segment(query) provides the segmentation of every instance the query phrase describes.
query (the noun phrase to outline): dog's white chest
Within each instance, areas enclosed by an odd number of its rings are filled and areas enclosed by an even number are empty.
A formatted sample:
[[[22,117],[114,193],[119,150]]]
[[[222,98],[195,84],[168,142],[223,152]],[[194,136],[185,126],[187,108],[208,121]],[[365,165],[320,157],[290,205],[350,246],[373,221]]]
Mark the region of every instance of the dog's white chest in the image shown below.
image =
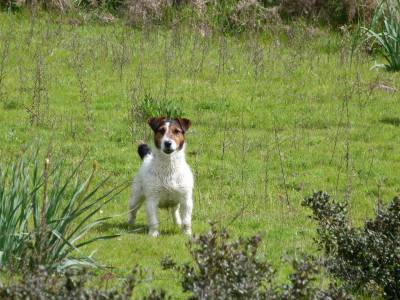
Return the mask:
[[[171,168],[169,168],[164,165],[157,164],[157,161],[151,161],[146,175],[142,177],[143,181],[143,187],[147,196],[157,201],[160,208],[174,207],[181,203],[184,199],[184,195],[192,190],[193,182],[193,177],[191,171],[184,162]]]
[[[156,182],[156,186],[158,197],[158,206],[161,208],[175,207],[177,205],[182,201],[185,190],[184,182],[181,176],[169,176],[165,177],[157,178]]]
[[[154,181],[154,185],[158,188],[161,193],[169,193],[173,194],[181,192],[185,187],[185,181],[182,175],[178,173],[179,174],[165,174],[161,176],[157,176]]]

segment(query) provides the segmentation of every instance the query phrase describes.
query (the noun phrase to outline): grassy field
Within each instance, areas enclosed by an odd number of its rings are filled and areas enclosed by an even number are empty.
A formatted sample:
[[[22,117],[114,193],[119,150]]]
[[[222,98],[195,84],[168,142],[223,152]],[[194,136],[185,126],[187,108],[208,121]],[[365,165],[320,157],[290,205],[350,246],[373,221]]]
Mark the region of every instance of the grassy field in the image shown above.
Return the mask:
[[[378,197],[387,201],[400,191],[398,183],[400,176],[400,109],[398,93],[389,92],[384,86],[392,86],[400,79],[398,74],[372,68],[376,59],[358,51],[351,57],[351,39],[349,35],[310,27],[299,23],[266,32],[260,35],[246,34],[239,36],[208,35],[200,30],[179,24],[171,29],[157,27],[146,30],[136,30],[118,21],[110,25],[91,24],[79,25],[74,18],[43,15],[35,19],[25,15],[10,15],[0,13],[0,155],[3,162],[9,161],[28,146],[40,143],[44,151],[51,144],[54,154],[74,164],[88,152],[87,165],[88,171],[95,160],[99,166],[98,179],[110,174],[113,185],[131,179],[141,163],[135,149],[139,140],[151,141],[151,131],[141,113],[143,100],[147,95],[181,109],[184,116],[191,119],[193,126],[187,134],[187,159],[195,175],[193,230],[197,234],[209,228],[209,220],[228,227],[233,236],[261,234],[264,238],[261,255],[266,257],[278,268],[282,265],[280,258],[286,254],[295,256],[303,252],[315,253],[316,249],[313,243],[314,227],[308,216],[311,212],[301,206],[302,199],[316,190],[325,190],[338,199],[350,198],[350,213],[356,225],[372,214]],[[103,216],[114,216],[109,222],[95,229],[92,234],[120,234],[120,238],[100,242],[87,249],[88,253],[96,249],[95,259],[114,268],[98,273],[111,272],[114,276],[113,283],[127,274],[136,263],[148,269],[152,279],[141,284],[141,292],[153,287],[165,287],[175,299],[181,296],[177,274],[160,268],[160,259],[168,255],[180,263],[190,261],[185,238],[174,226],[169,213],[160,212],[161,238],[153,239],[145,234],[145,216],[143,208],[138,214],[138,225],[132,228],[127,225],[127,203],[130,191],[127,189],[101,212]],[[280,272],[283,281],[286,273],[284,266]],[[104,286],[112,284],[99,280]]]

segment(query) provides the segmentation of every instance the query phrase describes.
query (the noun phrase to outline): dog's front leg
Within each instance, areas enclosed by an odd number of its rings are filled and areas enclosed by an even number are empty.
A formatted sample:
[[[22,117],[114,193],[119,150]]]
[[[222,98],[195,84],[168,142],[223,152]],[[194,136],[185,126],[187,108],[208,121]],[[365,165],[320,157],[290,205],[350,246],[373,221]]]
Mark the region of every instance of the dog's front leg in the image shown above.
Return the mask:
[[[159,227],[157,215],[157,210],[158,206],[157,203],[158,202],[153,199],[147,199],[146,204],[147,222],[149,229],[149,235],[153,237],[158,237],[159,235],[158,227]]]
[[[189,235],[189,237],[192,233],[191,222],[193,205],[192,194],[191,192],[190,192],[186,194],[185,193],[183,202],[180,205],[180,212],[183,226],[182,227],[184,234]]]

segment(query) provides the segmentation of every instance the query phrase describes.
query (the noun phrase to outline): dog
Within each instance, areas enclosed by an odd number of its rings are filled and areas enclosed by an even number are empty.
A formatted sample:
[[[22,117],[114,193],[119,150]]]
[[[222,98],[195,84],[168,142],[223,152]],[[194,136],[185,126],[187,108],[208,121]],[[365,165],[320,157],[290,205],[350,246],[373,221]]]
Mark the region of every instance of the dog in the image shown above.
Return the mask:
[[[194,181],[192,172],[185,159],[185,134],[191,125],[191,120],[184,118],[169,119],[165,117],[149,118],[148,123],[154,133],[154,140],[155,148],[152,152],[148,145],[142,144],[138,146],[138,153],[142,161],[141,167],[133,180],[132,187],[132,193],[129,202],[129,211],[128,224],[134,224],[137,212],[141,205],[145,203],[147,218],[147,222],[149,229],[149,235],[153,237],[159,236],[159,225],[157,215],[157,208],[164,208],[172,209],[173,218],[175,223],[180,226],[185,234],[190,236],[192,232],[191,223],[193,204],[192,194]]]

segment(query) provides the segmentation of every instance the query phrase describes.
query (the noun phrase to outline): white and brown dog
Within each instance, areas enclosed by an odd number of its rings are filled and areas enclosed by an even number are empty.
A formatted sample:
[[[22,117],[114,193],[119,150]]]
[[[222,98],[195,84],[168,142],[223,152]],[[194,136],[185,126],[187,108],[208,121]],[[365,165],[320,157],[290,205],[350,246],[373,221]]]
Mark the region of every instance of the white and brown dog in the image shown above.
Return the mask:
[[[171,208],[173,212],[173,217],[175,222],[178,226],[182,226],[183,232],[188,235],[191,235],[191,220],[193,204],[192,196],[193,184],[193,176],[190,168],[185,159],[185,142],[184,137],[191,124],[190,120],[184,118],[170,119],[163,117],[158,118],[149,118],[148,123],[154,132],[154,141],[156,148],[153,153],[146,144],[139,145],[138,152],[143,162],[138,172],[133,181],[132,188],[132,194],[129,203],[129,215],[128,222],[132,225],[135,221],[137,211],[143,202],[145,203],[147,216],[147,221],[149,228],[149,235],[155,237],[159,236],[157,212],[157,208]]]

